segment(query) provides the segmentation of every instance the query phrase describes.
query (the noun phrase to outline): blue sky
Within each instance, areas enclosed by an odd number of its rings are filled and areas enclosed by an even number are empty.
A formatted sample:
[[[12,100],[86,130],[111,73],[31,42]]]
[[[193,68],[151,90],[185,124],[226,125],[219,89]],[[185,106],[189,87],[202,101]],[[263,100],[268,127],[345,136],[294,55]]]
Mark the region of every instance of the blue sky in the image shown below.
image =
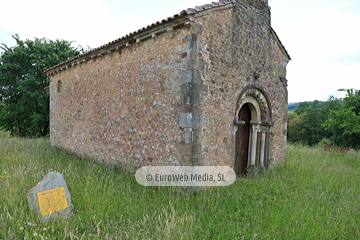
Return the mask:
[[[360,0],[297,0],[268,0],[272,13],[272,25],[292,58],[288,66],[287,76],[288,80],[289,102],[317,100],[326,100],[331,95],[342,97],[336,90],[340,88],[360,88]],[[12,46],[16,43],[10,36],[16,33],[20,34],[21,39],[32,39],[45,37],[49,39],[62,39],[73,41],[86,48],[88,46],[95,48],[136,30],[173,15],[187,8],[212,2],[207,0],[139,0],[135,1],[115,0],[62,0],[62,2],[45,0],[18,0],[16,1],[7,1],[0,4],[2,11],[0,15],[0,42]]]

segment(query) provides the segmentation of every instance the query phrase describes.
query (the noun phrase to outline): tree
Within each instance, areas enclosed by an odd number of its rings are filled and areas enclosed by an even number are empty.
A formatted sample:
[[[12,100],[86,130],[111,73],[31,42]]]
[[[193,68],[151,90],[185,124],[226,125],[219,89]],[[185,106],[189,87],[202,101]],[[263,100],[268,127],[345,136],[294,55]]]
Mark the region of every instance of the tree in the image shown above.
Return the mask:
[[[360,90],[352,89],[340,89],[337,91],[346,91],[346,93],[347,93],[344,99],[345,108],[349,108],[351,107],[355,108],[352,110],[357,114],[355,115],[360,115]]]
[[[331,110],[338,110],[343,108],[343,102],[340,100],[333,97],[330,97],[328,101],[324,102],[318,101],[317,100],[309,102],[301,102],[295,110],[296,116],[289,119],[289,123],[288,127],[289,129],[289,133],[288,138],[290,142],[300,142],[307,145],[314,145],[318,143],[322,139],[326,138],[330,138],[332,132],[326,129],[322,128],[322,124],[327,120]]]
[[[303,120],[302,115],[298,115],[294,113],[289,113],[288,116],[288,122],[289,120],[288,127],[288,141],[292,143],[300,143],[307,144],[307,140],[306,129],[303,128]]]
[[[327,137],[327,133],[322,127],[321,129],[321,124],[325,121],[328,114],[323,112],[324,104],[323,102],[316,100],[309,102],[301,102],[295,110],[297,116],[292,119],[289,123],[289,141],[296,142],[300,142],[307,145],[314,145],[318,143],[322,139]]]
[[[312,106],[311,105],[312,102],[300,102],[294,111],[297,115],[299,115],[305,112],[305,108],[306,109]]]
[[[12,135],[25,136],[46,136],[49,131],[49,97],[43,89],[49,85],[49,81],[44,71],[51,67],[78,55],[82,49],[75,48],[71,46],[72,42],[61,40],[52,41],[44,38],[40,39],[21,41],[19,35],[13,36],[16,42],[16,47],[9,47],[2,43],[0,47],[4,52],[0,54],[0,98],[2,104],[0,108],[0,128],[11,132]]]
[[[334,110],[330,111],[329,117],[322,125],[323,128],[332,133],[330,139],[334,145],[351,147],[356,148],[360,148],[360,113],[359,115],[360,107],[360,91],[353,89],[348,89],[346,97],[343,100],[344,104],[344,108],[338,110]],[[340,91],[344,91],[342,88]]]
[[[294,111],[298,106],[300,103],[300,102],[296,103],[289,103],[288,106],[288,111],[290,112],[294,112]]]
[[[311,103],[309,107],[305,109],[304,113],[301,114],[303,119],[303,126],[305,130],[306,136],[306,144],[311,146],[316,144],[323,138],[327,138],[325,130],[321,128],[321,124],[326,120],[327,114],[322,114],[322,110],[321,112],[323,106],[322,102],[316,100]]]

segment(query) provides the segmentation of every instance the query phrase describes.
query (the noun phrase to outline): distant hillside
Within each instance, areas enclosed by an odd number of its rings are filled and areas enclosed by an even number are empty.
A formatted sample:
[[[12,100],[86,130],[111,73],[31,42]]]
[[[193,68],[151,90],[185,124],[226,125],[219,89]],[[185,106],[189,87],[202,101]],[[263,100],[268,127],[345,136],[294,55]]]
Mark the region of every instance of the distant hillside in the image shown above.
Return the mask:
[[[295,103],[292,102],[288,104],[288,111],[293,112],[294,112],[294,111],[301,102]]]

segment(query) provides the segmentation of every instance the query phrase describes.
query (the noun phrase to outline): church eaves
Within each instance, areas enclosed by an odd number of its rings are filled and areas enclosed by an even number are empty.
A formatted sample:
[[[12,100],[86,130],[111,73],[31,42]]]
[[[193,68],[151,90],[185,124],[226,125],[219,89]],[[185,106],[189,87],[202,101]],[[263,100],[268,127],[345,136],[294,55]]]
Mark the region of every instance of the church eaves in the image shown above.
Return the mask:
[[[86,62],[91,59],[103,56],[109,52],[121,51],[121,48],[128,46],[133,43],[137,43],[167,31],[170,35],[173,29],[186,25],[190,27],[192,22],[191,17],[196,17],[200,15],[206,14],[207,11],[211,12],[213,10],[221,10],[224,8],[232,7],[236,2],[235,0],[222,0],[224,1],[215,2],[198,6],[184,10],[177,14],[147,26],[101,46],[93,49],[45,70],[46,75],[51,75],[68,68]],[[275,32],[272,28],[273,33],[283,52],[290,60],[291,58]]]
[[[231,7],[237,2],[234,0],[225,0],[217,2],[212,2],[211,4],[207,4],[184,10],[179,13],[167,18],[147,26],[101,46],[88,51],[73,58],[63,62],[48,69],[44,71],[47,75],[51,75],[68,68],[88,61],[90,59],[94,58],[99,57],[109,52],[120,51],[121,48],[128,46],[133,43],[139,42],[148,38],[154,37],[158,34],[160,34],[166,31],[170,32],[172,29],[186,25],[191,26],[191,21],[190,17],[200,13],[203,13],[209,10],[220,10],[226,7]]]

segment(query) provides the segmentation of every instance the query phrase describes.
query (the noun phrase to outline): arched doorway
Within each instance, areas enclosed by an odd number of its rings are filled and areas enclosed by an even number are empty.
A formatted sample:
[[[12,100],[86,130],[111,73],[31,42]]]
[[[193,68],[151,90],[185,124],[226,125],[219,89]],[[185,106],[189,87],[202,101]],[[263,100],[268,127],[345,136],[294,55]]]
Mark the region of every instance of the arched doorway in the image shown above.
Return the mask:
[[[249,147],[250,131],[251,111],[249,106],[248,104],[244,104],[241,108],[238,114],[238,120],[242,122],[244,124],[240,126],[239,125],[236,135],[235,163],[234,166],[237,175],[242,175],[246,174],[246,172],[248,165],[248,157]]]
[[[269,166],[270,157],[271,155],[270,151],[272,127],[273,126],[271,114],[271,106],[267,96],[261,88],[250,85],[241,92],[237,102],[234,121],[235,131],[234,133],[235,137],[235,145],[234,168],[237,175],[253,175],[263,171]]]

